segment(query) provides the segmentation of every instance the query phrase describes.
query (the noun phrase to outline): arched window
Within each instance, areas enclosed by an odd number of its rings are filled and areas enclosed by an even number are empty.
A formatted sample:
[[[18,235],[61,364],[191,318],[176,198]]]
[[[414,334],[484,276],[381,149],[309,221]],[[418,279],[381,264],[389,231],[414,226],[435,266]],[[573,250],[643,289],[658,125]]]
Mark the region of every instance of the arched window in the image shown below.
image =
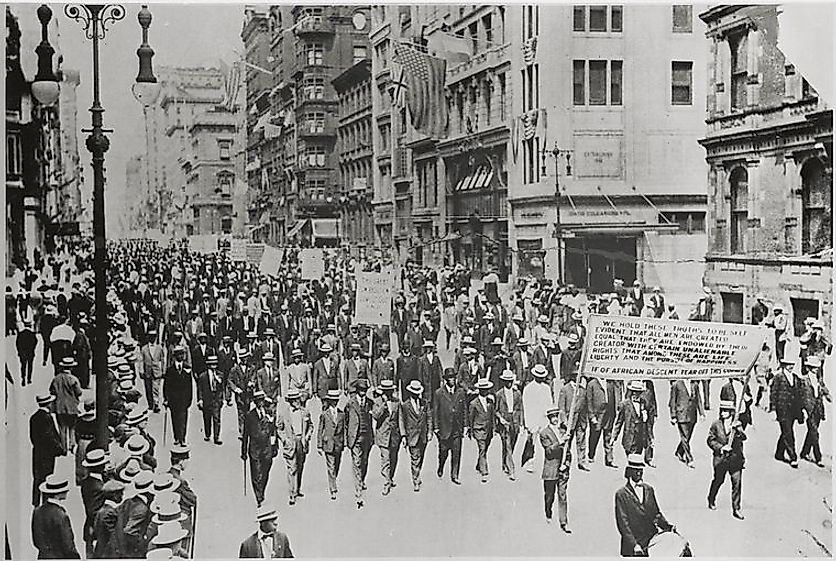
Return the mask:
[[[802,254],[808,254],[831,248],[832,244],[831,212],[832,208],[831,175],[817,157],[807,161],[802,168],[801,174],[802,186],[802,234],[801,238]]]
[[[730,178],[731,209],[730,222],[730,250],[732,254],[742,253],[746,251],[746,233],[748,225],[748,174],[745,168],[741,167],[737,167],[732,172]]]

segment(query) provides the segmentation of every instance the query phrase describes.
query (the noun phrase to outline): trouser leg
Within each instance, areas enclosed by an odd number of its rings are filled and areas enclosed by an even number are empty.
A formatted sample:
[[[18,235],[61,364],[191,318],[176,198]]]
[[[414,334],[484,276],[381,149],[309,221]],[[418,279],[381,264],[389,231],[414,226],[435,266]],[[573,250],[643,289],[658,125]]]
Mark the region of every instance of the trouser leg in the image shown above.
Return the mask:
[[[587,423],[577,425],[576,429],[575,440],[577,455],[578,466],[584,463],[587,457]]]
[[[421,485],[421,472],[425,450],[426,444],[420,444],[418,445],[409,447],[411,463],[411,473],[414,486],[415,485]]]
[[[207,441],[211,438],[211,433],[212,429],[211,425],[212,419],[212,413],[210,404],[204,403],[201,411],[203,420],[204,436]]]
[[[462,441],[462,436],[455,436],[450,438],[451,468],[450,472],[451,476],[451,479],[459,480],[461,459]]]
[[[703,395],[705,407],[705,409],[710,409],[710,385],[711,379],[705,379],[701,381],[703,391]]]
[[[741,507],[742,479],[742,470],[737,470],[730,472],[732,507],[735,512],[739,511]]]
[[[289,500],[295,500],[298,494],[297,483],[297,473],[298,469],[297,452],[295,449],[291,456],[284,456],[288,483]]]
[[[558,474],[557,487],[558,515],[560,524],[565,526],[568,522],[568,513],[567,492],[569,476],[569,470],[567,470]]]
[[[381,472],[380,472],[384,482],[384,486],[387,487],[391,483],[390,476],[390,453],[388,447],[379,447],[380,457]]]
[[[716,501],[716,497],[723,483],[724,483],[727,471],[725,463],[720,462],[714,466],[713,474],[713,478],[710,484],[708,498],[708,502],[713,505]]]
[[[161,401],[162,385],[162,379],[158,378],[154,378],[152,382],[153,397],[154,403],[154,410],[158,412],[160,405]]]
[[[238,422],[238,426],[239,438],[242,438],[244,429],[244,422],[246,410],[246,406],[243,399],[236,398],[236,403]]]
[[[648,420],[646,424],[647,441],[647,445],[644,452],[645,462],[649,464],[652,462],[654,455],[654,442],[655,438],[654,431],[655,421],[655,417],[648,417]]]
[[[596,430],[595,425],[591,424],[589,428],[588,447],[588,458],[590,462],[593,462],[595,456],[602,432],[602,429],[598,428]]]
[[[255,498],[258,504],[262,503],[264,499],[264,489],[261,485],[262,478],[263,462],[261,457],[256,455],[250,455],[249,459],[250,461],[251,482]]]
[[[153,378],[143,378],[143,383],[145,392],[145,396],[147,404],[148,410],[153,410],[155,406],[155,403],[153,391]]]
[[[779,421],[781,424],[781,428],[784,452],[785,452],[791,462],[797,461],[794,427],[795,421],[794,419],[783,419]]]
[[[297,496],[301,494],[301,487],[307,454],[305,453],[303,444],[300,438],[297,448],[296,463],[297,461],[296,480],[296,487]]]
[[[220,401],[221,397],[217,397],[219,401],[213,404],[211,417],[214,441],[220,441],[221,429],[221,410],[222,402]]]
[[[453,438],[447,439],[442,439],[438,438],[438,462],[437,473],[440,477],[442,475],[450,450],[450,442]]]
[[[549,520],[551,520],[553,513],[553,505],[555,498],[555,493],[557,486],[557,480],[543,480],[545,516]]]
[[[513,476],[515,472],[515,467],[513,459],[513,453],[516,441],[518,437],[518,429],[515,427],[509,427],[502,433],[502,447],[503,469],[506,474]]]
[[[693,462],[693,457],[691,453],[690,445],[690,441],[693,429],[693,423],[689,422],[679,422],[678,424],[680,436],[680,443],[678,449],[681,458],[687,463]]]
[[[355,500],[361,501],[363,497],[363,473],[362,475],[363,448],[362,444],[359,440],[351,449],[352,463],[354,479]]]
[[[478,451],[477,462],[477,471],[484,477],[488,475],[487,452],[489,441],[486,439],[476,439]]]
[[[396,441],[390,443],[389,450],[389,479],[390,483],[393,481],[398,463],[400,448],[400,438]]]
[[[325,453],[326,465],[329,489],[330,493],[333,494],[337,492],[337,476],[338,454]]]
[[[612,464],[614,459],[613,450],[613,426],[610,422],[610,424],[604,426],[603,433],[603,443],[605,459],[605,464]]]

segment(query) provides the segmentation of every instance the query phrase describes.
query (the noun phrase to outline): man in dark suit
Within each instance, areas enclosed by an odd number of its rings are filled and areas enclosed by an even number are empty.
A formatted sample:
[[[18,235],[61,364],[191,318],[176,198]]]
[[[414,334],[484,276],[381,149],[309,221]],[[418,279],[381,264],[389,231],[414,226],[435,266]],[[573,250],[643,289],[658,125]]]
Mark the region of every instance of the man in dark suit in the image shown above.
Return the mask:
[[[380,356],[374,362],[371,369],[371,373],[370,382],[373,387],[379,387],[383,380],[390,380],[394,382],[395,378],[395,363],[389,355],[390,345],[387,341],[380,342]]]
[[[559,389],[557,404],[561,412],[561,421],[565,423],[569,430],[574,430],[578,464],[578,470],[589,471],[585,463],[587,455],[586,444],[586,434],[588,426],[588,412],[587,412],[585,379],[577,381],[577,374],[569,372],[565,380],[565,384]]]
[[[743,378],[729,378],[727,382],[722,386],[720,393],[720,400],[730,402],[736,404],[740,403],[740,409],[737,417],[740,421],[744,430],[752,423],[751,410],[751,404],[753,400],[749,386],[745,384]],[[738,396],[742,393],[742,401],[738,402]]]
[[[474,385],[480,394],[470,402],[468,416],[468,437],[476,440],[478,451],[476,469],[481,475],[482,483],[487,483],[489,474],[487,456],[488,448],[493,437],[495,410],[492,396],[490,391],[493,387],[493,383],[486,379],[481,379]]]
[[[383,379],[378,387],[379,395],[375,398],[371,413],[375,423],[374,428],[375,442],[380,451],[381,459],[381,474],[384,480],[383,495],[387,495],[394,486],[393,478],[397,465],[401,438],[399,418],[400,412],[399,402],[395,396],[396,387],[392,379]]]
[[[420,381],[423,389],[424,385],[421,378],[420,364],[417,357],[413,355],[411,346],[405,344],[400,350],[401,356],[397,358],[395,373],[395,382],[399,387],[401,396],[408,396],[406,389],[413,381]]]
[[[641,380],[632,380],[627,384],[628,397],[619,404],[612,436],[613,440],[617,439],[623,427],[622,445],[626,455],[635,454],[644,454],[647,443],[647,424],[649,416],[644,402],[642,398],[645,386]]]
[[[600,379],[593,377],[588,380],[586,391],[586,397],[589,428],[588,455],[588,463],[593,464],[599,441],[603,433],[605,465],[612,466],[612,429],[614,424],[617,401],[620,403],[620,392],[616,386],[616,381]]]
[[[819,441],[819,426],[825,419],[825,400],[832,402],[830,393],[824,382],[822,372],[822,360],[816,356],[808,356],[805,362],[806,378],[803,382],[803,408],[807,416],[807,431],[800,454],[801,458],[814,463],[820,467],[824,467]]]
[[[772,380],[770,392],[770,411],[775,411],[780,430],[780,435],[776,446],[775,459],[779,461],[790,463],[791,467],[798,468],[798,462],[795,441],[794,426],[796,422],[802,423],[804,419],[802,390],[801,382],[793,371],[795,360],[785,356],[781,360],[781,367]]]
[[[278,454],[275,419],[268,409],[264,392],[257,389],[253,394],[253,405],[245,417],[241,451],[241,457],[243,461],[250,460],[251,481],[257,504],[260,508],[264,500],[264,495],[273,461]]]
[[[367,475],[369,454],[373,443],[373,429],[371,412],[372,402],[367,396],[368,382],[364,377],[356,380],[351,389],[352,395],[345,407],[346,427],[345,443],[351,452],[354,477],[355,497],[358,509],[363,507],[363,493],[366,488],[365,480]]]
[[[37,397],[38,410],[31,416],[29,424],[30,431],[30,441],[33,447],[32,454],[32,471],[33,475],[32,498],[32,504],[37,507],[41,504],[40,487],[49,474],[54,473],[55,463],[55,458],[65,453],[61,441],[56,418],[52,410],[55,396],[50,394]]]
[[[353,385],[355,381],[362,378],[368,381],[368,362],[361,356],[362,349],[359,343],[350,343],[349,355],[344,362],[343,374],[341,387],[345,388],[349,388]]]
[[[319,454],[325,456],[330,495],[332,500],[336,500],[337,488],[337,480],[342,454],[345,444],[345,412],[336,408],[341,394],[336,388],[327,391],[324,399],[318,426],[317,443],[317,450]]]
[[[259,530],[248,537],[241,545],[239,551],[239,558],[273,559],[284,558],[294,558],[287,535],[278,530],[277,523],[278,514],[275,509],[266,508],[259,508],[256,519],[259,524]]]
[[[515,387],[516,376],[511,369],[504,371],[499,377],[503,387],[497,390],[495,394],[496,419],[498,424],[497,429],[500,435],[502,443],[503,471],[511,481],[515,480],[515,467],[513,459],[513,453],[523,421],[523,408],[521,391]]]
[[[448,455],[451,455],[451,467],[450,472],[452,483],[460,485],[459,477],[462,441],[467,412],[467,396],[464,390],[456,387],[456,374],[453,368],[446,368],[443,373],[444,383],[435,393],[432,404],[432,424],[435,434],[438,439],[438,463],[437,474],[439,478],[443,477],[443,471]]]
[[[658,318],[662,318],[666,309],[664,296],[661,294],[661,290],[658,286],[653,288],[653,293],[649,300],[649,304],[653,311],[653,317]]]
[[[204,372],[206,371],[206,360],[209,355],[217,355],[215,351],[208,343],[208,335],[202,331],[197,335],[197,342],[191,350],[192,368],[193,375],[197,378]]]
[[[661,512],[658,505],[653,487],[643,481],[644,464],[642,456],[638,454],[631,454],[628,458],[628,464],[625,470],[626,485],[615,492],[615,511],[616,525],[621,536],[620,555],[626,557],[640,557],[647,556],[647,550],[651,538],[661,531],[674,531],[675,527],[667,521]]]
[[[431,406],[436,391],[441,387],[443,370],[441,362],[436,350],[436,344],[431,340],[425,340],[423,344],[424,354],[419,361],[419,373],[420,379],[425,388],[424,401]]]
[[[546,412],[549,424],[539,432],[540,442],[544,449],[544,462],[542,475],[544,490],[545,512],[546,520],[549,525],[552,519],[554,498],[557,491],[558,505],[558,516],[561,529],[566,533],[571,533],[568,524],[567,490],[571,463],[571,452],[567,445],[567,431],[565,423],[560,421],[560,411],[558,407],[551,407]]]
[[[198,378],[197,382],[198,408],[202,411],[204,431],[204,440],[208,442],[214,433],[214,443],[219,445],[223,443],[220,438],[221,430],[221,411],[224,401],[224,385],[220,373],[217,369],[218,357],[214,355],[209,355],[206,360],[206,370]]]
[[[670,416],[672,425],[677,424],[680,435],[680,442],[675,452],[676,457],[691,468],[693,468],[693,457],[690,446],[690,442],[698,416],[704,417],[700,393],[700,385],[698,381],[675,380],[672,385],[670,394],[669,403]]]
[[[714,473],[708,495],[708,507],[712,510],[716,510],[716,496],[725,479],[727,473],[731,480],[732,512],[734,517],[741,520],[745,517],[740,513],[741,499],[741,478],[745,460],[743,453],[743,441],[747,440],[740,420],[734,418],[736,402],[721,399],[719,407],[719,419],[713,422],[710,428],[707,443],[713,454],[713,465]]]
[[[174,357],[174,363],[167,369],[163,384],[164,405],[170,409],[175,444],[185,445],[188,419],[188,410],[192,402],[193,394],[193,384],[191,372],[184,364],[185,348],[181,346],[176,346],[173,351]]]
[[[653,463],[655,434],[654,435],[655,422],[658,415],[658,405],[656,397],[654,381],[648,379],[644,381],[645,388],[642,394],[641,399],[647,412],[646,433],[647,440],[644,454],[646,466],[655,467]]]
[[[103,504],[96,514],[93,525],[94,541],[94,548],[92,554],[87,558],[100,559],[116,559],[122,557],[118,547],[117,540],[118,507],[122,502],[124,484],[117,479],[110,479],[102,486]]]
[[[273,403],[277,403],[278,399],[281,395],[281,383],[279,370],[276,366],[276,357],[269,351],[262,354],[262,366],[256,373],[256,379],[257,385]]]
[[[414,492],[419,492],[422,483],[421,478],[421,471],[429,435],[428,428],[428,412],[426,404],[422,402],[421,397],[423,395],[424,389],[420,381],[413,379],[406,388],[405,395],[410,397],[401,404],[399,419],[401,435],[404,435],[404,446],[408,448],[410,453],[412,482]]]
[[[560,358],[560,376],[564,383],[571,377],[577,377],[581,356],[581,349],[579,345],[579,336],[575,333],[570,333],[568,337],[568,347],[565,349],[561,349]]]
[[[108,460],[104,450],[100,448],[89,448],[81,465],[87,470],[87,476],[81,481],[81,494],[85,510],[85,520],[83,528],[83,539],[86,544],[87,557],[91,559],[94,549],[95,536],[94,529],[94,523],[97,513],[104,504],[105,497],[102,489],[104,484],[103,473]]]
[[[37,343],[37,337],[33,329],[33,323],[32,319],[28,318],[23,321],[23,328],[17,333],[16,342],[16,348],[19,358],[20,368],[21,386],[25,386],[32,383],[32,373],[36,347]]]
[[[150,504],[153,497],[153,479],[152,472],[143,469],[133,478],[133,487],[136,492],[134,496],[125,500],[117,509],[117,539],[119,550],[125,558],[133,559],[142,558],[148,551],[147,531],[152,515],[150,508]]]
[[[335,389],[339,389],[339,366],[337,361],[332,355],[332,348],[329,343],[323,342],[320,348],[322,355],[314,364],[312,376],[313,388],[321,400],[326,398],[329,390]]]
[[[410,322],[409,312],[405,308],[403,298],[402,296],[397,296],[394,303],[394,307],[392,311],[390,323],[393,331],[397,337],[398,347],[399,351],[403,348],[404,344],[405,335]]]
[[[71,522],[64,505],[69,489],[69,484],[67,480],[51,473],[39,487],[39,491],[44,495],[45,499],[44,503],[36,507],[33,512],[31,526],[33,543],[38,550],[38,559],[81,559],[75,544]]]

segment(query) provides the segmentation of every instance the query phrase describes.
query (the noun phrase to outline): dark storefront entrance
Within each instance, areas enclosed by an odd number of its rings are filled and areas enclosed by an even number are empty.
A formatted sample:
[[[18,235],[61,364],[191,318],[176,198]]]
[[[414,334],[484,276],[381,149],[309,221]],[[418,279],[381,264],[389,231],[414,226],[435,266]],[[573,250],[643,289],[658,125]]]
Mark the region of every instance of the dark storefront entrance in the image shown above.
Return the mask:
[[[565,239],[565,269],[567,282],[586,289],[591,293],[611,292],[613,288],[613,281],[616,277],[624,281],[625,286],[630,286],[636,278],[637,237],[600,236],[588,235],[588,236]]]

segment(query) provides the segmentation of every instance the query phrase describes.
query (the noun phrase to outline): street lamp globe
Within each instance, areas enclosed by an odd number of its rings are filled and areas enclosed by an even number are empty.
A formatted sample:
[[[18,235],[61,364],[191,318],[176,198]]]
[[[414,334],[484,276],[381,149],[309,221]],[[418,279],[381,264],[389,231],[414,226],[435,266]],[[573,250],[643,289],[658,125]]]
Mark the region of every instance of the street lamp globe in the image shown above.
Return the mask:
[[[60,89],[57,81],[43,80],[33,81],[31,85],[31,92],[40,105],[48,107],[54,105],[58,99],[60,94]]]
[[[52,18],[52,10],[45,4],[37,8],[37,16],[41,25],[42,38],[36,49],[38,70],[31,87],[32,94],[39,103],[44,106],[51,106],[58,100],[60,92],[59,83],[53,71],[52,61],[55,51],[49,42],[48,31],[48,25]]]
[[[138,73],[135,83],[132,88],[133,96],[145,107],[149,107],[155,103],[160,93],[161,88],[153,72],[152,59],[154,55],[154,51],[148,43],[148,30],[151,24],[152,18],[151,11],[144,4],[138,14],[137,18],[142,30],[142,41],[137,51],[139,66]]]
[[[136,100],[144,107],[151,107],[157,100],[161,91],[161,85],[157,82],[135,82],[132,87],[132,92]]]

